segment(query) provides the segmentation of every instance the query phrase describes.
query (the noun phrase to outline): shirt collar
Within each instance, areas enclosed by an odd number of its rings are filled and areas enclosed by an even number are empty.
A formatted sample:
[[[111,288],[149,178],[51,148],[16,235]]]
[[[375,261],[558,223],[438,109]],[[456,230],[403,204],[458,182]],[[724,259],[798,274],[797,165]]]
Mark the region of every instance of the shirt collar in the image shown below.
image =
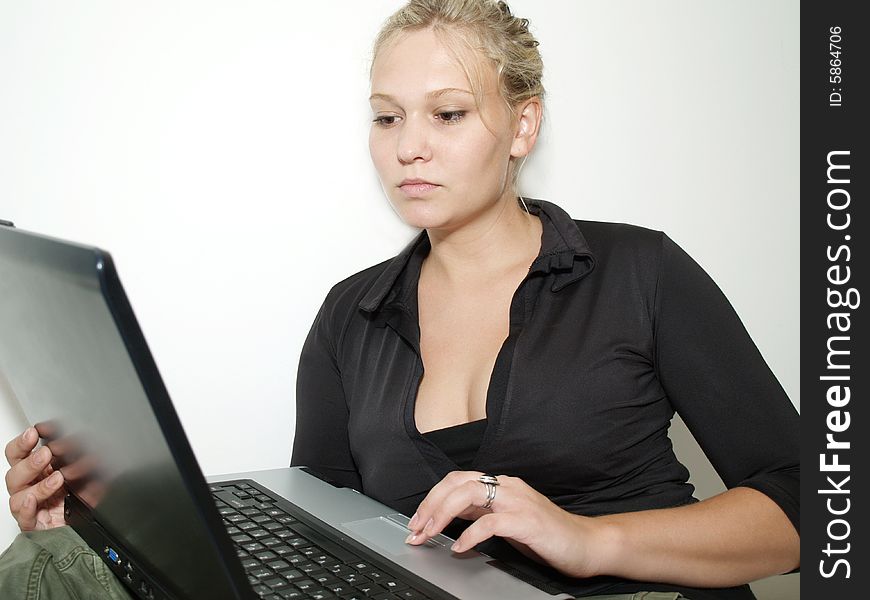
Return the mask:
[[[595,258],[577,224],[563,209],[547,201],[524,198],[524,202],[530,213],[540,216],[543,228],[540,253],[530,266],[530,272],[554,273],[554,281],[551,290],[557,292],[591,272],[595,264]],[[431,248],[427,232],[424,230],[390,261],[360,302],[359,307],[364,311],[373,313],[390,304],[416,305],[416,298],[411,297],[411,290],[416,291],[420,270],[423,260]]]

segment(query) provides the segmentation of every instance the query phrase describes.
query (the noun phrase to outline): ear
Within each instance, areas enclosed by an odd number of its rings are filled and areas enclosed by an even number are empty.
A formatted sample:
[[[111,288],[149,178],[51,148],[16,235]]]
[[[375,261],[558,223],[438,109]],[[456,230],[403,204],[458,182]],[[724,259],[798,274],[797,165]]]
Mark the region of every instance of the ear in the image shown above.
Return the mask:
[[[511,156],[515,158],[525,157],[530,153],[536,142],[542,120],[542,104],[540,98],[536,96],[523,102],[516,108],[514,113],[517,120],[515,132],[511,147]]]

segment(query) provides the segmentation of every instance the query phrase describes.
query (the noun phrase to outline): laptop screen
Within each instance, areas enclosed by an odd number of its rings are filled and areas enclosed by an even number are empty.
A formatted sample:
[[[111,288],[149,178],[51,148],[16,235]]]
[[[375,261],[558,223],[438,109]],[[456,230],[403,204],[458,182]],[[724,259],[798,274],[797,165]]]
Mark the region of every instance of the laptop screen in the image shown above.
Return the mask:
[[[71,492],[91,509],[96,522],[135,553],[140,562],[159,572],[170,591],[185,596],[226,597],[232,586],[210,525],[222,528],[215,509],[203,509],[193,497],[207,498],[208,492],[118,280],[110,256],[102,251],[0,227],[0,389],[16,398],[55,456]]]

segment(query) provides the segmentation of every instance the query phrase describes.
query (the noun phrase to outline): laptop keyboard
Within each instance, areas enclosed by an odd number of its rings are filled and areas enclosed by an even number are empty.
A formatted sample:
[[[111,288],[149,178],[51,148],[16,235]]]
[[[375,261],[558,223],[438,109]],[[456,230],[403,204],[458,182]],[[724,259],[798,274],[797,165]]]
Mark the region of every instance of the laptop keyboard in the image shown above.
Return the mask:
[[[298,520],[277,506],[275,500],[260,490],[247,484],[239,482],[209,486],[247,576],[255,592],[262,598],[270,600],[298,599],[387,600],[416,600],[430,598],[393,574],[346,549]]]

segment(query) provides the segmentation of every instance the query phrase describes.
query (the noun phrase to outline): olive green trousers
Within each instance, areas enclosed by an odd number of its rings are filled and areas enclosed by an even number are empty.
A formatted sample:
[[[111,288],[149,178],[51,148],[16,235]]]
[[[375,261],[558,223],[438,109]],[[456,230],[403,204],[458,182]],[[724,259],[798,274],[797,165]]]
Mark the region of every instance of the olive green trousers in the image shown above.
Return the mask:
[[[99,556],[91,550],[71,527],[61,527],[52,530],[22,533],[17,536],[10,547],[0,556],[0,600],[130,600],[132,597],[104,564]],[[585,600],[672,600],[685,599],[681,594],[674,592],[640,592],[632,594],[604,595],[589,597]]]

